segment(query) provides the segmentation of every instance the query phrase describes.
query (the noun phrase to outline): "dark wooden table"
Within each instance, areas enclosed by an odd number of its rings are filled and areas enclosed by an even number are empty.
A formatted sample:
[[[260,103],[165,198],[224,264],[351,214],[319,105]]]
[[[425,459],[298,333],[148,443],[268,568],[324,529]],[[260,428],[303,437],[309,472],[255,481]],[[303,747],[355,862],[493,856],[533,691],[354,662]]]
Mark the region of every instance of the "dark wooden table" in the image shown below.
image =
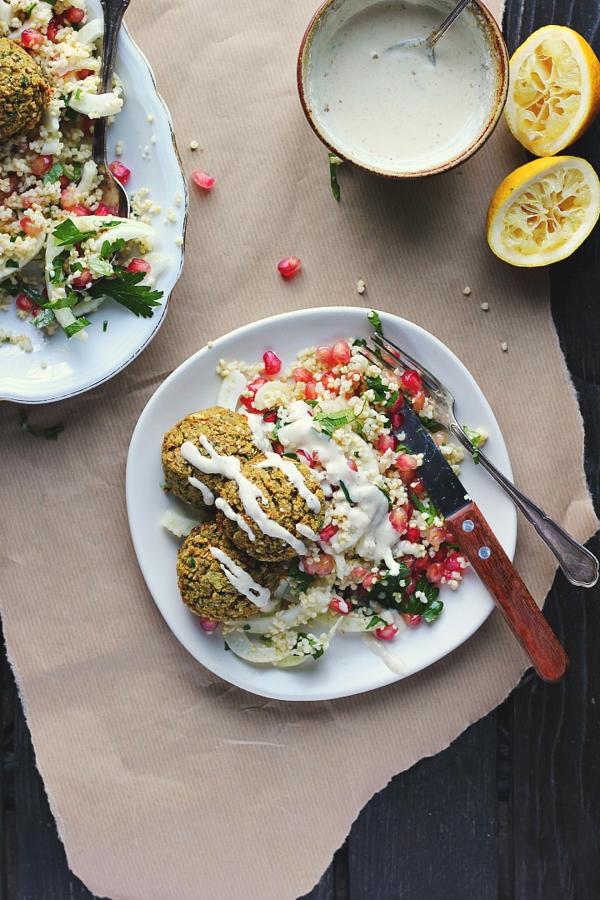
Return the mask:
[[[548,616],[569,650],[573,665],[563,684],[549,688],[529,674],[501,707],[468,729],[449,749],[396,777],[363,811],[309,900],[598,900],[600,894],[600,619],[599,590],[585,592],[573,588],[559,575],[546,605]],[[2,663],[2,722],[0,898],[7,900],[88,900],[93,896],[69,871],[48,805],[10,669],[5,659]],[[558,331],[579,396],[586,427],[586,470],[595,501],[600,504],[600,228],[570,260],[552,269],[552,305]],[[588,39],[600,56],[600,0],[508,0],[504,31],[512,49],[536,28],[549,22],[572,25]],[[588,158],[600,172],[600,119],[571,152]],[[569,440],[557,420],[556,440]],[[600,551],[597,537],[591,548]]]

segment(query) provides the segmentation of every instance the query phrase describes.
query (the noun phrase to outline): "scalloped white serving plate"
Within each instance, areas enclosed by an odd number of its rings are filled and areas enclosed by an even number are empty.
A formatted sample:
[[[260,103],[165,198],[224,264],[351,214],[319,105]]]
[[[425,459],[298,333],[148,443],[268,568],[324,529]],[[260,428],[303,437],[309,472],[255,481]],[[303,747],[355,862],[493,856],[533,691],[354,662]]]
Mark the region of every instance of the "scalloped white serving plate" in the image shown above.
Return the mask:
[[[108,159],[114,159],[116,141],[123,142],[122,160],[133,172],[127,188],[130,194],[141,187],[148,187],[152,197],[162,208],[162,213],[152,218],[157,234],[155,249],[167,254],[170,262],[157,280],[157,287],[165,292],[162,304],[149,319],[137,318],[118,304],[108,301],[92,316],[86,342],[69,340],[60,332],[49,338],[33,326],[18,319],[13,308],[0,314],[0,327],[19,334],[27,334],[33,342],[33,352],[25,353],[18,346],[0,345],[0,398],[29,404],[54,402],[90,390],[113,377],[137,357],[155,336],[166,316],[169,296],[179,277],[183,263],[183,245],[177,245],[176,238],[184,238],[188,206],[187,189],[175,143],[170,115],[158,92],[150,65],[124,27],[119,42],[116,70],[124,83],[125,104],[108,133]],[[99,0],[88,0],[89,17],[102,16]],[[165,211],[170,207],[175,211],[175,222],[166,221]],[[174,204],[177,193],[181,196],[180,206]],[[143,156],[145,148],[149,148],[150,158]],[[107,331],[103,331],[103,320],[108,320]]]
[[[259,360],[265,349],[274,348],[287,366],[300,349],[346,337],[369,337],[366,309],[335,307],[305,310],[264,319],[230,333],[185,361],[162,383],[143,410],[132,436],[127,462],[126,489],[130,529],[138,561],[149,590],[173,634],[198,661],[221,678],[247,691],[271,698],[300,701],[332,699],[368,691],[394,682],[429,666],[462,644],[482,625],[494,607],[493,601],[475,574],[469,570],[458,592],[442,589],[445,610],[437,623],[402,633],[388,648],[400,654],[406,668],[402,675],[394,674],[359,635],[341,635],[335,638],[326,654],[317,662],[289,670],[255,666],[226,651],[219,632],[207,636],[179,598],[176,575],[177,541],[158,524],[163,512],[177,503],[160,489],[162,477],[160,450],[163,435],[181,416],[216,403],[220,381],[214,369],[220,358]],[[486,451],[504,475],[512,476],[506,446],[493,412],[478,385],[460,360],[436,337],[408,321],[389,314],[381,314],[385,332],[445,381],[456,397],[458,421],[486,428],[490,436]],[[469,494],[477,501],[511,560],[516,546],[516,512],[511,502],[483,470],[466,459],[461,477]]]

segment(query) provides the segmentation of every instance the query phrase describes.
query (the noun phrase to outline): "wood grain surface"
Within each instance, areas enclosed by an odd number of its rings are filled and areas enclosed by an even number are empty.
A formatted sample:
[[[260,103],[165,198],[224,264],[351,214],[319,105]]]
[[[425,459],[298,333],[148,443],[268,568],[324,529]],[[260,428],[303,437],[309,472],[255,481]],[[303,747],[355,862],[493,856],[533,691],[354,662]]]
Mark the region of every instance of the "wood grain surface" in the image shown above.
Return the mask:
[[[545,609],[547,617],[571,655],[571,669],[562,683],[548,686],[529,674],[505,704],[461,735],[447,750],[399,775],[365,807],[319,885],[307,896],[312,900],[597,900],[600,893],[600,656],[597,649],[600,630],[600,592],[575,589],[558,575]],[[82,900],[93,897],[68,870],[43,788],[7,660],[1,666],[2,766],[0,770],[0,899],[5,900]],[[571,259],[552,269],[552,306],[560,338],[577,389],[586,426],[586,470],[597,506],[600,502],[600,229]],[[536,28],[547,23],[569,24],[586,36],[600,56],[600,0],[508,0],[504,27],[511,50]],[[571,152],[586,157],[600,172],[600,120]],[[557,421],[557,440],[567,439]],[[599,553],[597,537],[590,548]]]

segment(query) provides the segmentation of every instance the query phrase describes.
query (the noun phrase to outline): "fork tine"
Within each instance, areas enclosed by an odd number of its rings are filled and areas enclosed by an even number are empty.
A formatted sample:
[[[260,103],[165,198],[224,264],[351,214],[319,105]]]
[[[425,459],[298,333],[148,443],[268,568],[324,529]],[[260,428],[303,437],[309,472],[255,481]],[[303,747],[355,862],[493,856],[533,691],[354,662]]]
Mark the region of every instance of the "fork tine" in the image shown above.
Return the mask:
[[[378,366],[384,365],[382,367],[392,370],[396,370],[396,361],[393,356],[391,359],[395,360],[393,365],[387,360],[386,360],[380,351],[367,345],[361,349],[362,354],[372,363]]]
[[[439,380],[435,375],[413,357],[388,338],[376,334],[373,337],[374,342],[380,347],[386,350],[389,355],[404,365],[413,368],[419,372],[426,386],[431,390],[437,392],[448,393],[447,389]]]

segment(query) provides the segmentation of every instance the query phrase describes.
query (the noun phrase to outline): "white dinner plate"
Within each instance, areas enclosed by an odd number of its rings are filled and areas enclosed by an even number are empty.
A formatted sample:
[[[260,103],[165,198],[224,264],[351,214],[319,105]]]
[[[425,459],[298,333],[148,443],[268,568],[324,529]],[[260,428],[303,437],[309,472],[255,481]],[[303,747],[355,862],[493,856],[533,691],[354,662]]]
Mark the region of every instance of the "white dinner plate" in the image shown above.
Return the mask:
[[[133,434],[128,455],[126,479],[127,506],[132,539],[143,576],[158,607],[175,636],[197,660],[221,678],[248,691],[271,698],[302,701],[338,698],[379,688],[429,666],[464,642],[480,627],[493,609],[493,601],[475,574],[469,570],[457,592],[442,587],[441,596],[446,606],[438,622],[402,632],[389,648],[400,654],[406,666],[404,675],[394,674],[361,636],[345,633],[335,638],[323,657],[297,668],[283,669],[253,665],[226,651],[219,631],[211,635],[200,630],[197,617],[190,613],[179,598],[176,574],[177,540],[159,525],[164,510],[185,507],[160,489],[162,474],[160,452],[163,433],[185,415],[216,403],[221,380],[215,370],[219,358],[259,361],[265,349],[272,348],[289,365],[299,350],[318,344],[327,344],[341,338],[370,336],[366,309],[335,307],[305,310],[264,319],[226,335],[186,360],[162,383],[143,410]],[[458,421],[485,428],[490,434],[486,452],[505,475],[512,476],[507,450],[496,419],[480,388],[460,360],[437,338],[408,321],[389,314],[381,314],[385,333],[439,376],[456,395]],[[484,471],[466,458],[461,477],[469,494],[476,500],[508,555],[513,558],[516,541],[516,512],[511,502]]]
[[[176,244],[176,239],[184,237],[187,214],[187,187],[175,145],[170,115],[159,93],[149,64],[124,27],[119,40],[116,70],[123,82],[125,95],[123,108],[108,131],[108,157],[114,160],[117,140],[123,143],[122,161],[133,171],[127,186],[128,194],[147,186],[153,199],[161,208],[161,214],[151,217],[157,236],[154,249],[168,255],[169,263],[157,279],[157,286],[164,295],[152,318],[142,320],[112,301],[107,301],[90,318],[87,341],[68,340],[61,330],[48,338],[32,325],[17,318],[15,308],[0,313],[0,328],[19,334],[28,334],[33,344],[33,351],[27,354],[19,346],[0,345],[0,398],[29,404],[53,402],[87,391],[110,379],[136,358],[155,336],[165,318],[169,296],[179,277],[183,261],[183,245]],[[103,14],[99,0],[88,0],[89,19]],[[173,222],[166,219],[169,208],[173,210]],[[108,320],[107,331],[102,330],[104,320]]]

